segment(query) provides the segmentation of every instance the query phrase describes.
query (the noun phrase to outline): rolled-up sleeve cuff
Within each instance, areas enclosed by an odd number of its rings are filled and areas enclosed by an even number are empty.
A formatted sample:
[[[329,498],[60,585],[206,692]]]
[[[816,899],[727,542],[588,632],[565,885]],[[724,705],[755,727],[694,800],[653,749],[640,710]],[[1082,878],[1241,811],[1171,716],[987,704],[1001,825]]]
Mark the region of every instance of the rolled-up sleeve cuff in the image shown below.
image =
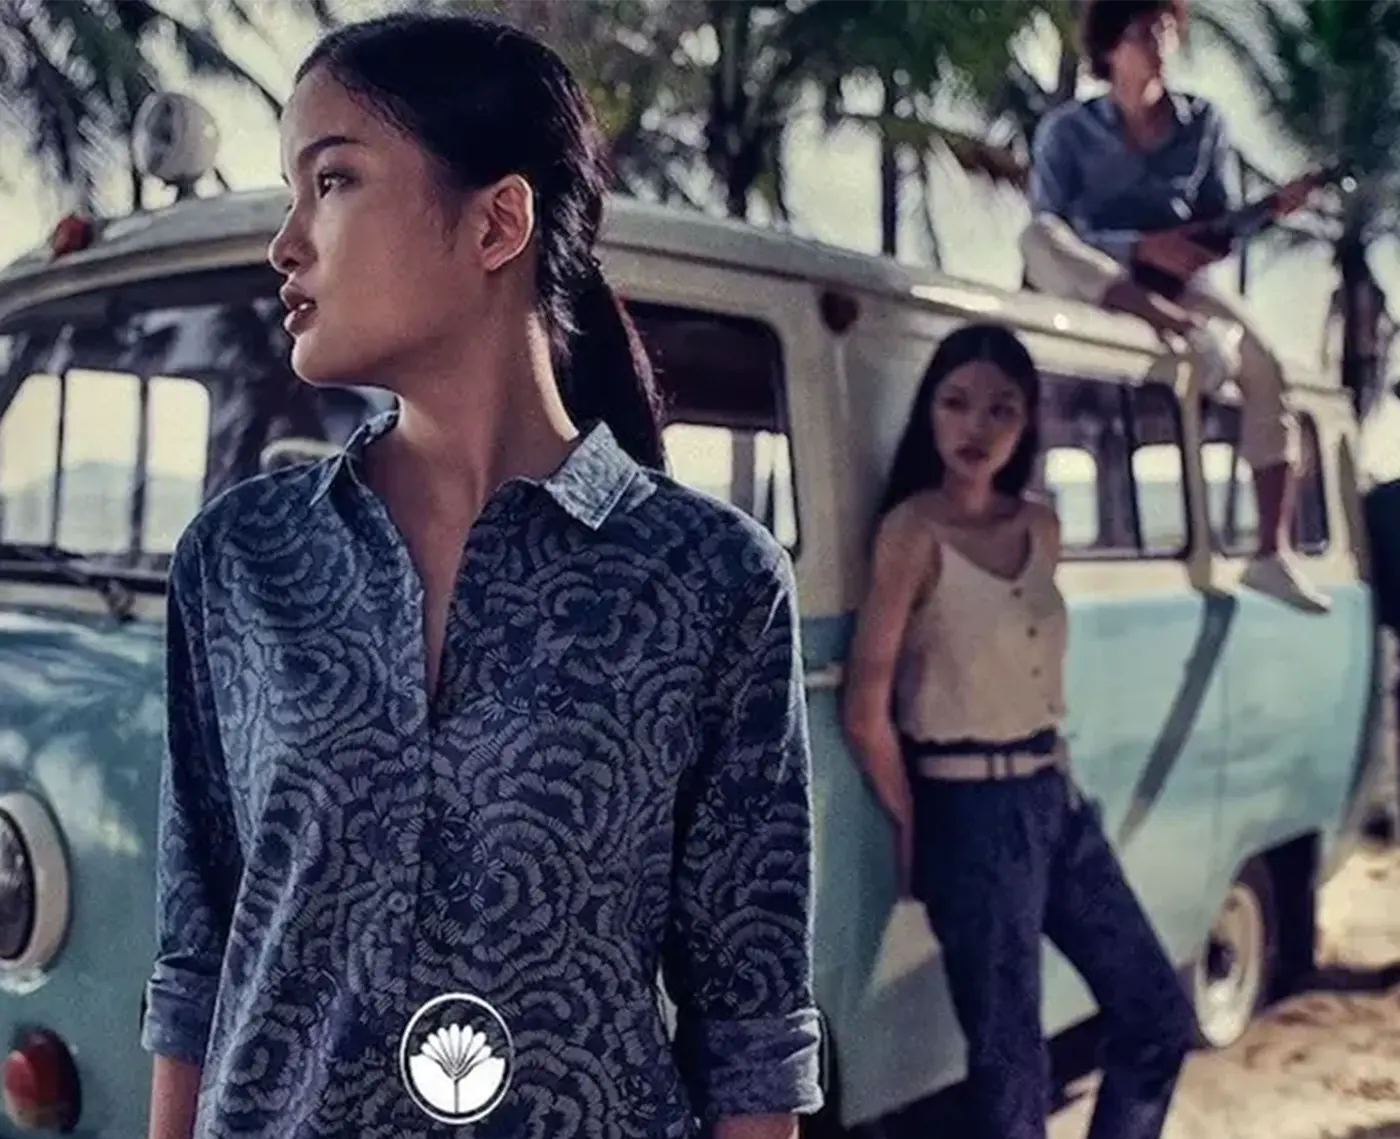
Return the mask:
[[[217,981],[204,976],[159,968],[146,987],[146,1007],[141,1030],[142,1048],[153,1054],[199,1066],[203,1065],[217,993]]]
[[[678,1059],[687,1078],[696,1111],[708,1125],[720,1118],[749,1115],[816,1113],[823,1105],[820,1077],[821,1021],[816,1009],[803,1009],[783,1016],[737,1020],[719,1020],[680,1016],[676,1040]]]

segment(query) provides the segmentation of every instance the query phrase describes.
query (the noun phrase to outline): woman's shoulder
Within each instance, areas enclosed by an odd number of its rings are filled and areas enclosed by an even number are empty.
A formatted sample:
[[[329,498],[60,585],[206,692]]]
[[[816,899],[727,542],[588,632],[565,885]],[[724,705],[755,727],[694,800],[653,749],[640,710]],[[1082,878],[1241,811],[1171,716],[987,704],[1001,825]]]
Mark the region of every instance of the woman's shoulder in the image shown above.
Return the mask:
[[[331,472],[330,465],[335,459],[329,458],[288,467],[241,480],[210,497],[187,525],[180,539],[182,545],[221,555],[234,554],[243,547],[243,535],[255,533],[262,544],[281,529],[289,536],[308,535],[307,516]]]
[[[1054,506],[1046,499],[1036,496],[1028,495],[1021,499],[1019,504],[1020,516],[1026,526],[1038,535],[1058,541],[1060,530],[1060,521]]]
[[[758,574],[786,582],[791,576],[790,556],[787,549],[766,525],[743,509],[716,496],[686,485],[666,475],[648,471],[653,486],[643,506],[651,539],[693,552],[714,568],[739,571],[748,577]]]
[[[876,531],[873,555],[876,578],[886,585],[907,577],[921,579],[938,570],[941,556],[940,546],[946,539],[946,529],[937,500],[930,492],[919,492],[897,503],[882,517]]]

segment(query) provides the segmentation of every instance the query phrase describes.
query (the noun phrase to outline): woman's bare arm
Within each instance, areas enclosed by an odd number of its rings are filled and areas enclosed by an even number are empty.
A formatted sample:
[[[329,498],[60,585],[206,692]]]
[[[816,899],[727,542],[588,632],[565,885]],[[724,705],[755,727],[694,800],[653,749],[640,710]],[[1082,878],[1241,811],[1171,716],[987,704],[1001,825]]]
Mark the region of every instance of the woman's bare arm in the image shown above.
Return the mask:
[[[914,502],[906,502],[887,515],[877,534],[866,596],[859,612],[847,661],[843,717],[844,732],[886,809],[896,814],[907,800],[908,790],[898,735],[891,716],[891,696],[897,662],[907,623],[920,588],[935,584],[941,567],[937,542],[931,528]]]
[[[798,1139],[799,1132],[798,1117],[790,1114],[744,1116],[721,1119],[715,1125],[712,1139]]]
[[[148,1139],[190,1139],[193,1135],[201,1071],[200,1067],[167,1057],[155,1056],[153,1069]]]

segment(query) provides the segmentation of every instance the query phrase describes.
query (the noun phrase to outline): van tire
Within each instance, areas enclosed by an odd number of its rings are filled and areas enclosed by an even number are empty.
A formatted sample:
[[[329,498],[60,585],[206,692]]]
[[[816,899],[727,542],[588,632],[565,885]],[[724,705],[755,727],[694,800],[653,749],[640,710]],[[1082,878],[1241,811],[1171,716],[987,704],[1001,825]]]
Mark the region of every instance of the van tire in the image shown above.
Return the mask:
[[[1258,1012],[1267,1004],[1273,992],[1278,956],[1279,933],[1272,880],[1265,861],[1256,858],[1245,865],[1230,887],[1190,973],[1190,991],[1202,1044],[1211,1050],[1229,1047],[1243,1036]]]

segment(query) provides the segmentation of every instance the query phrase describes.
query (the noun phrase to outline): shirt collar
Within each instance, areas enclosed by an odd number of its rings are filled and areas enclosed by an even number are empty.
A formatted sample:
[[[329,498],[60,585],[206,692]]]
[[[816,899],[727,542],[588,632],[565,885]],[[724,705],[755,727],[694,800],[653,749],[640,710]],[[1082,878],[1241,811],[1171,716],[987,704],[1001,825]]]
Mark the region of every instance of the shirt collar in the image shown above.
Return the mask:
[[[584,429],[564,462],[543,481],[521,477],[517,481],[543,489],[572,517],[595,531],[606,521],[642,468],[620,446],[606,423],[599,421]],[[337,480],[348,477],[365,490],[360,474],[363,455],[368,445],[385,434],[397,423],[398,410],[392,409],[368,420],[357,429],[339,452],[323,461],[313,495],[313,504],[328,493]]]
[[[1165,94],[1171,104],[1178,124],[1187,125],[1193,121],[1194,115],[1192,100],[1185,94],[1169,89]],[[1105,93],[1090,104],[1105,121],[1116,128],[1121,127],[1122,119],[1121,111],[1110,94]]]

